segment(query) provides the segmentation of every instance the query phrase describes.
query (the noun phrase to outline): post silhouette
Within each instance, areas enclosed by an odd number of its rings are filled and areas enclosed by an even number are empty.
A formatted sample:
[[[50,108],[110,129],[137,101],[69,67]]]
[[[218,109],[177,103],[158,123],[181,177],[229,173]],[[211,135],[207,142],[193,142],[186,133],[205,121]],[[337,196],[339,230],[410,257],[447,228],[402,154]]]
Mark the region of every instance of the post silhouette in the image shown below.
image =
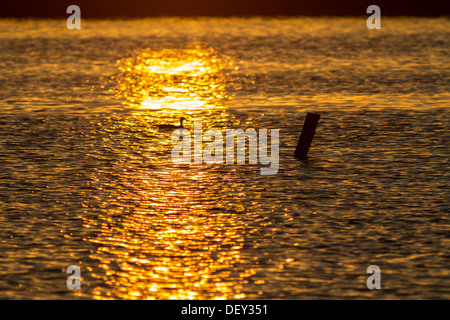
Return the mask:
[[[315,134],[315,131],[321,115],[314,113],[307,113],[298,143],[294,155],[294,157],[302,160],[306,160],[308,152]]]

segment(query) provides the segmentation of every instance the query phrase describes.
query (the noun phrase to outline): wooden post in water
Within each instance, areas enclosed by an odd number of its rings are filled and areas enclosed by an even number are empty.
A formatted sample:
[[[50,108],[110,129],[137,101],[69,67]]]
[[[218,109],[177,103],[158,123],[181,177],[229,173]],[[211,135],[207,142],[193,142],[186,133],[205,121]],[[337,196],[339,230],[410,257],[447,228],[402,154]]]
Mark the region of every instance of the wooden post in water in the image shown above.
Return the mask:
[[[321,115],[314,113],[307,113],[301,133],[294,156],[295,157],[306,161],[308,152],[315,134],[315,131]]]

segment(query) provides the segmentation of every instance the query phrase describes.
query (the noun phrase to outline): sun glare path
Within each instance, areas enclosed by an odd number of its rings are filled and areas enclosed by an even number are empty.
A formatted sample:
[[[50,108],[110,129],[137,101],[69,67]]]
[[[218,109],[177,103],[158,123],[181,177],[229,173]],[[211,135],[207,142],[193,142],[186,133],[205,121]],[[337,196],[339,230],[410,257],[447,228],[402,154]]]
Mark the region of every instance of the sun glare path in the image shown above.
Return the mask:
[[[135,57],[118,60],[120,73],[116,93],[116,97],[122,100],[126,106],[145,109],[188,109],[222,107],[221,100],[227,98],[224,75],[221,71],[228,65],[232,65],[232,62],[227,63],[218,57],[212,49],[198,49],[181,50],[143,51]]]
[[[107,285],[96,287],[93,291],[95,298],[104,299],[116,297],[128,299],[224,299],[245,297],[241,291],[245,278],[252,274],[252,269],[235,273],[235,264],[240,263],[245,231],[240,217],[246,210],[242,207],[220,205],[224,203],[234,204],[240,202],[233,186],[235,175],[227,178],[213,166],[180,167],[172,164],[169,157],[171,148],[170,135],[159,131],[154,124],[173,121],[181,116],[203,121],[205,128],[234,120],[223,108],[222,100],[226,98],[225,77],[222,71],[225,66],[212,50],[184,50],[143,51],[136,56],[118,61],[121,73],[118,77],[117,97],[133,110],[126,119],[105,124],[102,128],[110,137],[104,141],[104,148],[117,155],[118,161],[114,165],[115,178],[111,179],[108,172],[97,171],[93,180],[101,196],[94,201],[102,203],[103,213],[92,219],[85,219],[84,227],[93,231],[91,236],[86,239],[97,248],[91,256],[98,264],[90,270],[92,276]]]

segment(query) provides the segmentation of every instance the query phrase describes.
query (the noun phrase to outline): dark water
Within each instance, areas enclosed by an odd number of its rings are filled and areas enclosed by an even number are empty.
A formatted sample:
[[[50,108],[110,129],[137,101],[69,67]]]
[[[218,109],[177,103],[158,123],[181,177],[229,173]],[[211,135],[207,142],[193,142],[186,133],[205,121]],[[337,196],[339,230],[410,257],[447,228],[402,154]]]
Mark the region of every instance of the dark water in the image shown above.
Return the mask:
[[[120,21],[83,21],[82,30],[66,30],[64,20],[0,20],[0,31],[0,299],[55,299],[62,298],[189,299],[240,298],[339,299],[358,298],[429,299],[450,298],[449,267],[449,99],[449,19],[385,18],[381,30],[367,30],[364,18],[222,19],[159,19]],[[280,169],[275,176],[261,176],[260,165],[180,165],[172,163],[170,132],[158,130],[156,123],[176,123],[181,115],[192,121],[201,120],[204,128],[257,128],[280,129]],[[306,112],[320,112],[321,118],[308,161],[298,161],[292,157]],[[81,291],[67,289],[65,268],[73,264],[81,267]],[[368,290],[366,269],[370,264],[381,267],[382,290]]]

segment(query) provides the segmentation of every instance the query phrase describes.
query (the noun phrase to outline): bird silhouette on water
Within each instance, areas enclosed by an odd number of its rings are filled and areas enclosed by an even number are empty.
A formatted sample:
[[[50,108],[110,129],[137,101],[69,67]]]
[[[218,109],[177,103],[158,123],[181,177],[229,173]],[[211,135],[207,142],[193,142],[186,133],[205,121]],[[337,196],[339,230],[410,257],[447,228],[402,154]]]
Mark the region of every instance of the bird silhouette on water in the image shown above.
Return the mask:
[[[187,120],[186,118],[182,117],[180,119],[180,125],[174,125],[168,124],[156,125],[161,129],[173,129],[186,128],[183,125],[183,121]]]

